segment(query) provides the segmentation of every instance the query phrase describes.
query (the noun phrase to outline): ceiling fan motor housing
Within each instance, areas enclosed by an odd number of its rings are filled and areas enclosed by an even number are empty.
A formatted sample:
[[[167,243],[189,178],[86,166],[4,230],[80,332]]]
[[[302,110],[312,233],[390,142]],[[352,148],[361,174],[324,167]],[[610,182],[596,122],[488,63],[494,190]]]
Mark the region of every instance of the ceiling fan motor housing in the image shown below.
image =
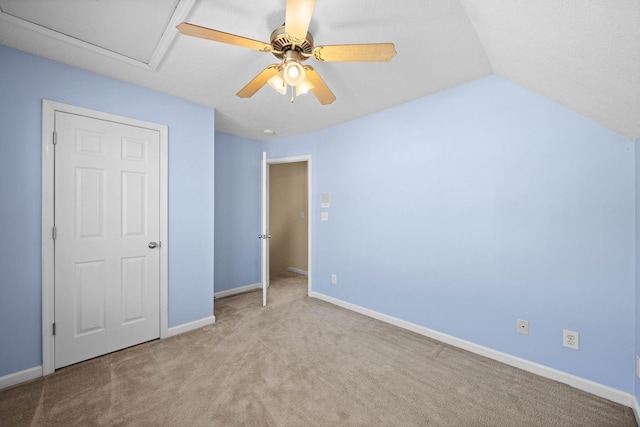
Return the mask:
[[[294,50],[300,53],[300,61],[303,61],[307,59],[312,55],[313,47],[314,47],[312,35],[308,32],[305,39],[295,39],[285,32],[285,26],[283,25],[272,32],[270,40],[273,49],[271,53],[279,59],[284,59],[287,51]]]

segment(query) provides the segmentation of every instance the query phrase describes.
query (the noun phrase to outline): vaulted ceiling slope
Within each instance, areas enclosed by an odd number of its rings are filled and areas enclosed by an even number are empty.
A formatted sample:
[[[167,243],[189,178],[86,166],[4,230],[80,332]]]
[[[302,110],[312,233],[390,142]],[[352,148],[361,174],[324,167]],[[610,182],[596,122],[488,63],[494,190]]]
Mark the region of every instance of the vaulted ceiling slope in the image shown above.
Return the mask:
[[[279,137],[315,131],[496,73],[633,139],[640,139],[640,0],[443,0],[426,2],[422,0],[317,0],[309,29],[317,45],[394,42],[398,53],[390,63],[325,63],[309,60],[338,98],[336,102],[324,107],[311,95],[300,96],[293,103],[267,86],[246,100],[234,95],[261,70],[277,60],[270,54],[177,34],[175,24],[184,21],[267,42],[272,31],[285,21],[285,0],[240,1],[236,0],[156,0],[152,2],[59,0],[50,3],[40,0],[0,0],[0,44],[215,107],[217,130],[253,139],[265,139],[264,129],[273,129]]]
[[[495,73],[544,96],[634,140],[640,137],[640,0],[465,0],[461,1],[484,47]]]

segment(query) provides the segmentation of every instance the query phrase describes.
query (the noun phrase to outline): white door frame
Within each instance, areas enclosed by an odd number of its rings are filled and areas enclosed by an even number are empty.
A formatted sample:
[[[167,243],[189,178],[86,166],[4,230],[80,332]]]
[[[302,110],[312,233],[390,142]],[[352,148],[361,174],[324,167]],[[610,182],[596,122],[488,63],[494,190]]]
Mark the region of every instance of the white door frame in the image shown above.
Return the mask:
[[[52,232],[54,224],[54,164],[53,135],[55,127],[55,112],[58,111],[155,130],[159,132],[160,142],[160,237],[161,246],[160,251],[160,338],[168,337],[168,197],[168,130],[167,126],[60,103],[43,99],[42,112],[42,361],[42,372],[44,376],[54,372],[55,343],[52,328],[55,319],[54,306],[54,246],[52,236]]]
[[[307,211],[308,225],[307,223],[308,231],[308,271],[307,269],[308,277],[308,295],[312,294],[312,222],[313,218],[312,209],[312,155],[303,155],[302,156],[298,156],[278,158],[267,158],[267,167],[273,164],[279,164],[303,162],[307,162],[307,192],[308,204]],[[267,184],[267,201],[269,197],[269,188]]]

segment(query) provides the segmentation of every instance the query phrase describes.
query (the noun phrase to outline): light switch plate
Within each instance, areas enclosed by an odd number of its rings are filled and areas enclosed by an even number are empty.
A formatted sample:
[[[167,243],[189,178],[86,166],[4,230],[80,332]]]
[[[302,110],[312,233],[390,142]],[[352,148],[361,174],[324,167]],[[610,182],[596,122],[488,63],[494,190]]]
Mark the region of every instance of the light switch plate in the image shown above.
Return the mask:
[[[327,212],[321,212],[321,221],[328,221],[329,219],[329,213]]]
[[[326,192],[325,193],[321,193],[321,208],[329,208],[330,206],[330,193]]]

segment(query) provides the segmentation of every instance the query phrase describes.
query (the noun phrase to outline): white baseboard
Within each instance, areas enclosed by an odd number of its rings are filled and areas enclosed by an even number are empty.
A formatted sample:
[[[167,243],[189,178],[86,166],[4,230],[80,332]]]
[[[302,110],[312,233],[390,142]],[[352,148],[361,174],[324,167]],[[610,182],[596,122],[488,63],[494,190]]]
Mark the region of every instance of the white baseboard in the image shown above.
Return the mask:
[[[0,390],[24,382],[37,378],[42,377],[43,373],[43,369],[41,365],[36,367],[30,368],[25,370],[4,376],[0,378]]]
[[[262,283],[255,283],[253,284],[247,285],[227,290],[214,293],[214,298],[220,298],[234,295],[250,291],[256,289],[262,289]]]
[[[634,395],[632,398],[633,402],[632,403],[632,408],[634,413],[635,419],[637,424],[640,425],[640,406],[636,397]]]
[[[211,316],[206,318],[201,319],[174,327],[169,328],[167,338],[194,330],[215,323],[215,316]]]
[[[303,270],[292,267],[288,267],[287,270],[287,271],[299,274],[306,276],[308,276],[308,272]]]
[[[4,376],[0,378],[0,389],[9,387],[43,376],[43,366],[38,366],[33,368],[32,368]],[[206,318],[195,321],[174,327],[168,329],[168,334],[166,338],[187,332],[215,323],[215,316],[211,316]]]
[[[382,321],[442,342],[532,373],[547,378],[566,384],[581,390],[626,406],[633,408],[637,418],[640,409],[637,405],[637,401],[633,395],[577,376],[517,357],[452,336],[409,322],[356,305],[316,292],[311,292],[309,296]]]

